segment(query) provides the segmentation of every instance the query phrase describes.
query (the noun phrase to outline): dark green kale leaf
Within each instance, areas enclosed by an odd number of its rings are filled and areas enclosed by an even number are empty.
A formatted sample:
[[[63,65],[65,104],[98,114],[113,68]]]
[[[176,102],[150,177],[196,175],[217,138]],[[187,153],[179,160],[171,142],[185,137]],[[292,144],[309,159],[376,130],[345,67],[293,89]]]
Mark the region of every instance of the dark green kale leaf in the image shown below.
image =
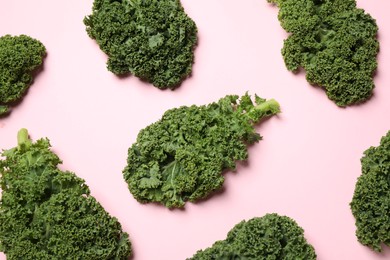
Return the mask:
[[[42,65],[43,59],[46,53],[46,50],[43,44],[37,40],[25,35],[16,36],[7,35],[0,37],[0,116],[9,112],[9,105],[21,99],[33,81],[33,73]]]
[[[306,78],[309,83],[324,88],[329,99],[333,100],[337,105],[343,107],[363,102],[371,97],[374,88],[373,75],[377,67],[376,59],[379,49],[379,43],[376,38],[378,28],[374,19],[362,9],[357,9],[355,0],[266,0],[276,4],[280,8],[278,17],[281,25],[290,35],[284,42],[282,53],[287,69],[296,73],[301,66],[306,72]]]
[[[261,138],[253,126],[263,118],[279,113],[279,104],[273,99],[267,101],[257,96],[254,105],[247,93],[239,101],[239,96],[229,95],[221,99],[217,102],[201,106],[180,107],[166,111],[160,120],[141,130],[136,141],[128,150],[128,164],[123,172],[130,191],[137,200],[142,203],[153,202],[158,202],[170,208],[183,207],[186,201],[194,202],[207,196],[214,191],[222,187],[224,180],[222,172],[228,169],[235,169],[235,161],[248,159],[247,145],[258,142]]]
[[[212,247],[203,250],[199,250],[192,258],[188,258],[188,260],[249,260],[253,259],[276,260],[309,260],[316,259],[316,254],[313,247],[307,242],[304,236],[304,230],[292,219],[286,216],[280,216],[274,213],[268,214],[262,217],[253,218],[248,221],[242,221],[229,231],[226,239],[215,242]]]
[[[153,84],[160,89],[175,88],[191,73],[194,59],[194,48],[197,42],[197,27],[193,20],[187,16],[179,0],[95,0],[93,6],[91,15],[85,17],[84,22],[87,28],[87,33],[91,38],[96,40],[101,49],[108,55],[107,68],[112,72],[119,75],[130,73]]]
[[[359,241],[364,245],[368,246],[374,250],[380,252],[382,243],[390,247],[390,130],[386,136],[382,137],[379,147],[371,147],[365,151],[361,160],[362,168],[362,175],[358,178],[355,189],[352,201],[350,204],[353,214],[356,220],[356,234]]]
[[[59,259],[117,259],[127,259],[131,253],[131,244],[127,234],[121,230],[121,226],[117,219],[109,215],[94,197],[90,196],[90,190],[83,180],[71,172],[59,170],[58,166],[61,162],[58,156],[50,150],[49,139],[41,139],[32,144],[26,129],[21,129],[18,135],[18,146],[3,152],[4,160],[0,160],[0,182],[2,193],[0,204],[0,250],[6,254],[8,259],[40,259],[44,260]]]

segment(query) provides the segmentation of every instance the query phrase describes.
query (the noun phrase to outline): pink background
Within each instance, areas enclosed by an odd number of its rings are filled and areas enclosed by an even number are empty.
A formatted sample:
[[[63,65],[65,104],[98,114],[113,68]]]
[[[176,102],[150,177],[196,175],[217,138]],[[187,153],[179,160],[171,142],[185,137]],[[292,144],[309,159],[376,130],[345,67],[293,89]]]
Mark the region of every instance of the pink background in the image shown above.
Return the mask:
[[[184,82],[176,91],[161,91],[133,77],[120,79],[105,69],[106,58],[95,42],[87,36],[82,19],[91,12],[92,0],[81,1],[77,0],[58,1],[46,0],[0,0],[0,34],[26,34],[41,40],[47,48],[48,54],[44,62],[44,69],[38,76],[21,104],[14,108],[10,116],[0,120],[0,148],[6,149],[16,145],[16,132],[23,127],[29,129],[32,138],[49,137],[54,150],[64,162],[61,168],[73,171],[86,180],[93,194],[111,214],[117,217],[131,237],[135,260],[165,260],[190,258],[197,250],[210,246],[214,241],[225,238],[227,232],[239,221],[274,212],[292,217],[304,228],[306,238],[315,248],[319,259],[390,259],[390,251],[387,247],[382,254],[377,254],[356,241],[354,220],[349,207],[357,178],[360,174],[360,159],[364,150],[379,143],[380,138],[390,129],[390,21],[389,16],[390,4],[388,0],[358,0],[358,6],[364,8],[377,20],[381,47],[378,72],[375,78],[376,87],[374,97],[367,104],[341,109],[329,100],[323,91],[308,85],[303,74],[295,75],[286,70],[280,52],[283,42],[287,35],[277,20],[277,9],[263,0],[182,0],[183,6],[199,28],[199,43],[192,77]],[[244,94],[246,90],[266,98],[274,98],[280,102],[283,113],[261,124],[257,129],[264,137],[263,141],[251,147],[248,165],[239,164],[237,172],[226,172],[225,191],[201,203],[186,205],[185,210],[169,210],[161,206],[151,204],[141,205],[129,193],[121,173],[126,163],[127,149],[135,140],[139,130],[159,119],[165,110],[182,105],[205,104],[216,100],[228,94]]]

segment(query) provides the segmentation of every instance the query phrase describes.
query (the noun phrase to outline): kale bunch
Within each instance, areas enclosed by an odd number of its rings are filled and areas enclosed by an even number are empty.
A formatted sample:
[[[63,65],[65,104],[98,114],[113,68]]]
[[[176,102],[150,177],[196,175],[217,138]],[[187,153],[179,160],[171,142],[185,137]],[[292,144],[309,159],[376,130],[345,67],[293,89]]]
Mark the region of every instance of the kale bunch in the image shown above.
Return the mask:
[[[273,99],[267,101],[257,96],[254,104],[249,95],[245,94],[244,96],[229,95],[209,105],[197,106],[193,105],[189,107],[184,106],[166,111],[160,120],[148,126],[140,131],[136,142],[128,150],[128,164],[123,172],[130,191],[137,200],[142,203],[153,202],[158,202],[169,208],[183,207],[186,201],[194,202],[207,196],[214,191],[222,187],[224,180],[222,172],[227,169],[235,169],[235,161],[248,159],[247,145],[258,142],[261,138],[253,126],[263,118],[279,113],[279,104]]]
[[[304,230],[292,219],[286,216],[280,216],[274,213],[268,214],[262,217],[253,218],[248,221],[243,221],[236,225],[228,234],[226,239],[215,242],[212,247],[203,250],[199,250],[193,257],[187,260],[247,260],[254,259],[275,260],[294,259],[309,260],[316,259],[316,254],[313,247],[307,242],[304,236]]]
[[[179,0],[95,0],[93,6],[91,15],[85,17],[84,22],[87,28],[88,35],[97,42],[100,47],[108,56],[107,66],[109,71],[119,75],[130,73],[148,82],[161,89],[177,87],[191,72],[194,59],[194,48],[197,42],[197,27],[193,20],[187,16]]]
[[[18,135],[18,146],[3,152],[4,160],[0,160],[0,183],[2,191],[2,197],[0,201],[0,250],[6,254],[8,259],[91,259],[127,259],[131,252],[131,245],[127,234],[121,230],[121,226],[117,219],[110,216],[98,202],[90,194],[90,190],[83,180],[77,177],[74,173],[60,170],[58,166],[61,162],[58,156],[51,152],[48,139],[41,139],[32,144],[26,129],[21,129]]]
[[[287,69],[296,73],[301,66],[306,72],[306,79],[311,84],[320,86],[325,89],[327,96],[339,106],[343,107],[354,104],[360,103],[371,97],[374,86],[373,75],[377,67],[376,57],[379,50],[379,44],[376,38],[378,28],[374,19],[362,9],[357,9],[355,0],[266,0],[269,2],[277,4],[280,9],[278,17],[281,25],[290,35],[284,42],[282,53]]]
[[[43,44],[37,40],[25,35],[16,36],[6,35],[1,37],[0,38],[0,116],[1,116],[9,112],[9,105],[21,99],[33,81],[33,73],[42,65],[43,59],[46,53],[46,50]]]
[[[380,252],[382,243],[390,247],[390,130],[386,136],[382,137],[379,147],[371,147],[364,152],[364,156],[361,160],[362,168],[362,175],[358,178],[355,189],[352,201],[350,204],[353,214],[356,220],[356,233],[357,237],[360,242],[376,251]]]

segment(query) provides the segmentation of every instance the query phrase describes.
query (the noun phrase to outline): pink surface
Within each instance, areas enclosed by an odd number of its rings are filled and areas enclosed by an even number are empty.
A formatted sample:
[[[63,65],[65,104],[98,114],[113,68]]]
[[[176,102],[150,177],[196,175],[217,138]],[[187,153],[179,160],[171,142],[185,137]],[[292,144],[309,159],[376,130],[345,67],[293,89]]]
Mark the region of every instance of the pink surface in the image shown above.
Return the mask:
[[[25,126],[33,138],[49,137],[54,150],[64,161],[62,168],[73,171],[86,180],[93,194],[111,214],[117,217],[131,237],[135,260],[159,260],[184,259],[193,255],[197,250],[210,246],[215,240],[224,239],[228,230],[241,220],[274,212],[292,217],[305,229],[306,238],[315,248],[319,259],[390,259],[390,251],[387,247],[383,254],[378,254],[356,242],[354,219],[349,208],[356,180],[360,173],[360,160],[363,151],[372,145],[377,145],[381,136],[389,130],[390,92],[390,68],[390,2],[386,0],[358,0],[358,6],[364,8],[377,20],[381,47],[374,97],[364,105],[341,109],[328,99],[323,91],[308,85],[303,74],[294,75],[286,70],[280,52],[286,34],[277,21],[277,9],[263,0],[210,0],[182,1],[187,12],[197,24],[199,31],[199,43],[192,77],[184,82],[176,91],[161,91],[133,77],[120,79],[106,70],[106,58],[94,41],[87,36],[82,20],[91,10],[93,0],[50,1],[2,0],[0,10],[0,34],[27,34],[41,40],[49,50],[42,71],[21,104],[14,108],[10,116],[0,120],[0,148],[9,148],[15,146],[17,130]],[[159,118],[165,110],[182,105],[203,104],[214,101],[227,94],[242,94],[246,91],[258,94],[266,98],[274,98],[280,102],[283,113],[263,123],[258,129],[265,139],[251,147],[248,165],[239,165],[236,173],[227,172],[224,192],[198,204],[188,204],[184,210],[171,210],[152,204],[140,205],[129,193],[121,173],[126,163],[127,148],[135,141],[138,131]]]

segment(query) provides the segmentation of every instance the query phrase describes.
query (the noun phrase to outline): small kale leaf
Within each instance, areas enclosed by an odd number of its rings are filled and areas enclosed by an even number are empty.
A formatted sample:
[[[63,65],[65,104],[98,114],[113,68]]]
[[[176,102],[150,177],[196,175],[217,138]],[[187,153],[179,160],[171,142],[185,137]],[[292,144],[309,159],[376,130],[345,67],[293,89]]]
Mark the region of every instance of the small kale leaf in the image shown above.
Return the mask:
[[[46,55],[46,51],[45,47],[41,42],[26,35],[14,36],[6,35],[1,37],[0,38],[0,116],[4,115],[10,112],[9,106],[20,100],[33,82],[33,75],[42,64],[44,56]]]
[[[381,252],[381,243],[390,247],[390,130],[386,136],[382,137],[379,147],[371,147],[365,151],[361,160],[362,170],[362,174],[358,179],[355,188],[354,194],[350,206],[356,221],[355,223],[357,228],[356,235],[359,241],[364,245],[368,246],[376,251]]]
[[[306,240],[304,236],[304,230],[291,218],[274,213],[259,217],[253,218],[247,221],[242,221],[230,230],[226,239],[215,242],[212,246],[204,250],[200,250],[192,257],[187,260],[239,260],[262,259],[275,259],[282,260],[295,259],[316,260],[316,254],[314,248]]]
[[[194,58],[194,49],[197,43],[197,28],[195,23],[185,12],[179,0],[120,0],[116,1],[106,0],[95,0],[93,6],[91,15],[85,17],[84,22],[88,35],[97,42],[101,50],[108,55],[107,69],[118,75],[122,75],[130,73],[148,82],[161,89],[169,88],[173,89],[179,86],[184,79],[191,74]]]
[[[294,72],[298,71],[302,67],[306,72],[306,79],[310,84],[322,87],[326,92],[327,96],[339,106],[343,107],[364,102],[372,96],[374,87],[373,76],[377,66],[376,58],[379,51],[379,43],[376,37],[378,28],[375,20],[362,9],[356,8],[356,0],[266,0],[275,4],[280,8],[278,17],[282,27],[290,34],[284,42],[282,53],[287,69]]]

